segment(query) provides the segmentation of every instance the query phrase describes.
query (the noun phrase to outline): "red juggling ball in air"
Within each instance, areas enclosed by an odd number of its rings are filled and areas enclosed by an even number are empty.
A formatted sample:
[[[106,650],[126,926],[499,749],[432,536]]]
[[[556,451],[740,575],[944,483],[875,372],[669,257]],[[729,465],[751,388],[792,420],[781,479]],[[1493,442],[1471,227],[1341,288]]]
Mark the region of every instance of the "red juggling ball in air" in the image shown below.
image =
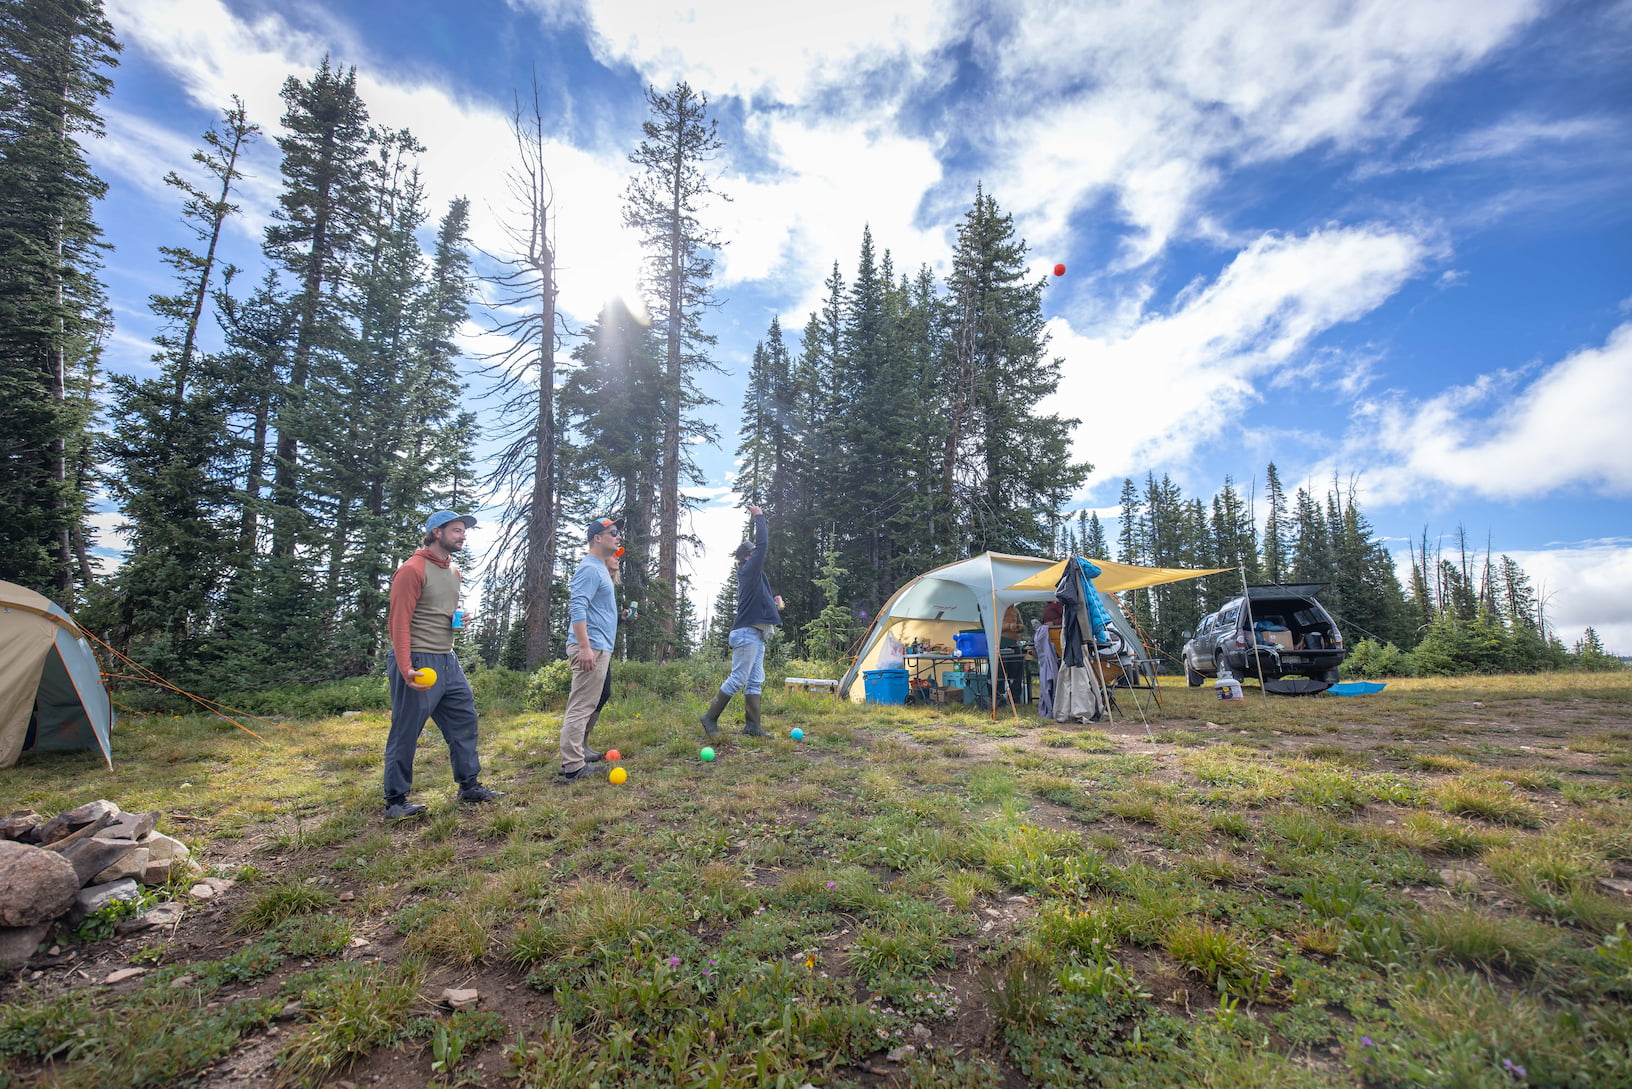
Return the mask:
[[[1066,271],[1066,267],[1063,263],[1059,263],[1053,266],[1053,274],[1057,277],[1063,276]]]

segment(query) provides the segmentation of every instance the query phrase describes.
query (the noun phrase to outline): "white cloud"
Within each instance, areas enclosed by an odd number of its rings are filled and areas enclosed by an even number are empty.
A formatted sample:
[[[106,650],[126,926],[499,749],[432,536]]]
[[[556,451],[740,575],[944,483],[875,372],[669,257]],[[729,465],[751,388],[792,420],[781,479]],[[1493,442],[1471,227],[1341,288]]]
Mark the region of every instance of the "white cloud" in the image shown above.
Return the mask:
[[[1385,467],[1368,472],[1373,496],[1385,503],[1451,490],[1498,498],[1524,498],[1573,487],[1591,488],[1613,496],[1632,493],[1632,431],[1626,424],[1632,409],[1632,322],[1616,327],[1602,347],[1584,348],[1552,366],[1530,368],[1529,373],[1494,372],[1469,385],[1453,388],[1419,403],[1398,400],[1371,405],[1358,432],[1349,439],[1351,457],[1364,450],[1376,451]]]
[[[333,43],[300,33],[274,13],[246,23],[217,0],[113,0],[108,11],[122,37],[147,51],[180,81],[196,105],[213,111],[237,94],[246,100],[250,118],[274,136],[284,107],[278,92],[289,75],[308,80]],[[399,67],[358,56],[342,57],[336,52],[332,64],[358,64],[358,90],[375,124],[409,129],[428,150],[421,163],[433,222],[456,195],[471,198],[471,239],[489,252],[502,253],[507,249],[504,221],[520,221],[520,211],[509,189],[508,174],[517,157],[507,111],[461,97],[423,77],[393,78]],[[623,152],[583,149],[547,137],[544,162],[554,186],[561,309],[579,322],[590,320],[613,295],[632,293],[639,280],[639,242],[622,228],[621,199],[629,168]],[[170,134],[154,123],[124,114],[110,120],[110,135],[121,150],[113,166],[147,179],[160,152],[183,164],[196,142],[191,135]],[[276,165],[245,196],[246,213],[264,222],[276,194]]]
[[[777,115],[751,117],[747,131],[767,144],[778,170],[756,179],[727,179],[731,201],[714,209],[727,245],[721,254],[719,284],[723,288],[740,281],[769,281],[800,285],[805,297],[790,307],[784,326],[798,326],[809,311],[820,307],[821,285],[836,257],[847,280],[852,274],[864,226],[871,226],[878,258],[889,248],[898,274],[914,272],[920,263],[942,263],[950,251],[942,228],[920,228],[915,221],[919,200],[941,177],[933,148],[884,128],[859,122],[807,120]]]
[[[1591,626],[1595,629],[1608,652],[1632,656],[1632,544],[1622,540],[1607,542],[1586,542],[1576,546],[1507,553],[1524,568],[1545,604],[1546,619],[1551,629],[1568,648]]]
[[[842,82],[863,69],[902,65],[914,72],[956,27],[956,7],[933,0],[894,0],[885,6],[869,0],[832,0],[816,5],[769,4],[751,0],[711,0],[707,3],[680,5],[653,0],[592,0],[574,13],[587,22],[597,54],[607,64],[628,63],[648,81],[662,87],[683,79],[710,96],[730,94],[748,99],[767,96],[782,102],[801,102],[819,86]],[[565,6],[552,0],[532,0],[530,5],[557,19]]]
[[[1070,212],[1109,191],[1136,232],[1128,244],[1130,262],[1146,261],[1192,222],[1202,198],[1228,176],[1218,167],[1284,159],[1326,146],[1349,149],[1403,135],[1412,128],[1409,110],[1424,90],[1486,58],[1544,9],[1540,0],[1504,0],[1476,6],[1367,0],[1358,3],[1228,0],[1203,5],[1125,0],[1062,9],[1048,0],[1023,0],[1013,6],[1008,32],[987,35],[985,58],[1003,81],[996,102],[979,120],[989,147],[991,190],[1019,215],[1025,235],[1042,248],[1063,249]]]
[[[1205,440],[1236,424],[1238,408],[1257,397],[1257,384],[1274,381],[1281,369],[1301,365],[1310,341],[1333,326],[1360,318],[1390,297],[1437,252],[1430,237],[1374,227],[1327,228],[1298,238],[1266,235],[1238,254],[1214,281],[1186,293],[1172,313],[1139,316],[1131,325],[1092,333],[1077,333],[1064,318],[1050,322],[1051,350],[1065,360],[1059,392],[1044,408],[1086,418],[1074,437],[1074,456],[1091,461],[1100,479],[1140,475],[1151,466],[1181,463]]]

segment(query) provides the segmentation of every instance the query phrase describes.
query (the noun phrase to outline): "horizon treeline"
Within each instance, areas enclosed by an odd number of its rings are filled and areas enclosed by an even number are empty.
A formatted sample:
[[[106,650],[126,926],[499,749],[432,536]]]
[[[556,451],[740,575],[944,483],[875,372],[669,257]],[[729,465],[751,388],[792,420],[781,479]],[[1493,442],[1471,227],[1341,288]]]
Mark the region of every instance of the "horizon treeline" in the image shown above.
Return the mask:
[[[466,199],[430,208],[415,136],[371,121],[353,70],[329,64],[283,83],[278,190],[253,268],[225,261],[247,155],[265,135],[236,99],[167,178],[180,213],[174,239],[159,249],[173,286],[148,300],[157,321],[150,375],[105,375],[100,362],[113,320],[98,274],[104,246],[92,210],[106,187],[90,169],[80,141],[97,136],[119,46],[97,0],[41,0],[0,5],[0,519],[13,531],[0,576],[53,596],[115,648],[179,684],[221,690],[358,675],[380,667],[390,574],[418,543],[425,514],[438,508],[503,507],[490,550],[464,563],[480,580],[482,605],[464,648],[486,664],[529,669],[562,654],[568,580],[590,515],[621,514],[628,526],[621,595],[641,611],[619,634],[624,656],[665,661],[719,641],[734,609],[729,582],[706,630],[677,559],[688,486],[702,483],[693,452],[718,438],[702,419],[701,375],[724,368],[706,324],[718,236],[709,224],[709,161],[721,147],[705,98],[686,85],[646,93],[651,113],[633,150],[623,218],[646,246],[643,309],[611,303],[583,330],[562,321],[543,114],[517,108],[508,249],[474,263]],[[848,275],[835,260],[819,308],[793,336],[774,318],[753,354],[743,398],[736,487],[769,513],[772,581],[786,600],[786,654],[840,655],[899,584],[924,570],[980,551],[1108,556],[1098,521],[1065,513],[1092,470],[1069,455],[1074,419],[1041,411],[1061,381],[1041,315],[1045,282],[1026,273],[1026,245],[994,197],[977,187],[944,280],[925,267],[901,271],[866,229]],[[1116,559],[1170,566],[1238,566],[1253,578],[1321,581],[1346,631],[1414,652],[1445,619],[1547,635],[1537,596],[1512,560],[1421,554],[1421,571],[1403,588],[1349,490],[1283,496],[1270,466],[1266,523],[1230,482],[1209,502],[1181,497],[1167,478],[1125,483]],[[1240,591],[1232,575],[1141,593],[1131,607],[1153,641],[1170,652],[1204,611]],[[477,362],[489,435],[479,436],[456,332],[483,314],[502,347]],[[92,504],[99,492],[114,500],[130,544],[121,566],[104,575],[93,562]],[[479,437],[501,448],[477,462]]]

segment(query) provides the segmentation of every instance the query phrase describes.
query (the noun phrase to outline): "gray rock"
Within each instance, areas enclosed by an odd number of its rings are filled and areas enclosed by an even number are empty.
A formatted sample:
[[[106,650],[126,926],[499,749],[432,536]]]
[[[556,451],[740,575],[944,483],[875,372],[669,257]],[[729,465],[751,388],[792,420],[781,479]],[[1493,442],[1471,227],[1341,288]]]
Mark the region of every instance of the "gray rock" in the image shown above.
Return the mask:
[[[461,1009],[476,1005],[480,999],[479,991],[475,989],[450,988],[444,988],[441,997],[442,1002],[454,1009]]]
[[[142,884],[148,886],[158,886],[166,883],[170,877],[172,869],[177,864],[168,859],[156,861],[149,859],[142,872],[139,879]]]
[[[52,844],[48,849],[58,853],[73,865],[81,886],[99,883],[98,875],[135,849],[135,845],[127,840],[107,840],[99,835]]]
[[[139,845],[150,850],[150,859],[154,861],[173,860],[185,860],[190,857],[190,852],[184,844],[162,833],[153,832],[139,841]]]
[[[81,884],[72,864],[56,852],[10,841],[0,841],[0,927],[29,927],[53,920],[71,907]]]
[[[31,809],[15,811],[0,820],[0,839],[32,844],[38,844],[38,829],[45,819]]]
[[[77,921],[117,900],[134,900],[140,897],[140,887],[133,879],[125,878],[111,883],[89,886],[80,891],[73,901],[70,918]]]
[[[167,902],[155,906],[142,914],[133,918],[119,921],[116,925],[116,932],[122,934],[134,933],[161,927],[173,927],[183,918],[185,910],[181,903]]]
[[[40,827],[40,841],[42,845],[49,845],[65,838],[72,833],[100,820],[104,826],[120,813],[118,806],[108,800],[97,800],[59,814]]]
[[[99,884],[110,882],[129,877],[140,881],[150,860],[148,848],[132,847],[120,858],[95,876],[92,881]]]
[[[8,972],[27,963],[50,931],[50,923],[41,923],[33,926],[0,928],[0,971]]]
[[[121,812],[108,824],[100,834],[102,838],[130,840],[140,840],[152,832],[160,815],[156,812],[140,813]]]

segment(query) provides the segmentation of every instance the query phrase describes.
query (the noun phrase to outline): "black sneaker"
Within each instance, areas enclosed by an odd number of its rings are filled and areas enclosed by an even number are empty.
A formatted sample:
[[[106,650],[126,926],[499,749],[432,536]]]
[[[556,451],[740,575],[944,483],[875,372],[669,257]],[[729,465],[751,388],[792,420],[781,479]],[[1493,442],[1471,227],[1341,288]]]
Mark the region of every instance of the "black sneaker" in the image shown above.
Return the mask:
[[[467,788],[462,788],[459,792],[458,797],[460,802],[469,803],[485,803],[506,796],[506,792],[496,791],[477,783]]]
[[[424,804],[403,802],[389,804],[385,807],[384,814],[385,819],[389,821],[396,821],[420,816],[426,812],[428,807]]]
[[[600,752],[591,750],[585,750],[585,755],[586,763],[599,763],[603,761],[605,756],[604,752]]]
[[[599,763],[587,763],[571,773],[563,771],[560,776],[563,783],[572,783],[595,776],[604,770],[604,765]]]

